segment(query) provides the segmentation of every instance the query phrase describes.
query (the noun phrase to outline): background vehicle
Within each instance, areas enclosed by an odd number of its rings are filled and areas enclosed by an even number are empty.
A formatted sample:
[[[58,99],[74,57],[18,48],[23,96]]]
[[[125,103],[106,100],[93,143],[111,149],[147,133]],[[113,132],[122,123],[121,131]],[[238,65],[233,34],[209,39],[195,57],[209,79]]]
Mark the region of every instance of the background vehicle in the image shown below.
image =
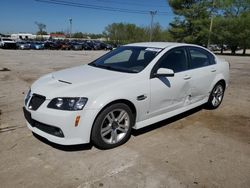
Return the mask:
[[[92,47],[85,41],[81,43],[84,50],[92,50]]]
[[[44,48],[47,49],[53,50],[57,50],[61,48],[60,44],[55,42],[50,41],[46,41],[44,44]]]
[[[40,50],[44,49],[44,43],[43,42],[35,41],[30,43],[30,47],[31,49]]]
[[[30,48],[30,43],[29,43],[25,41],[21,41],[16,43],[18,49],[25,50],[31,49]]]
[[[0,47],[4,49],[16,49],[17,48],[16,43],[16,42],[8,38],[1,38],[0,41]]]
[[[100,45],[100,49],[105,50],[112,50],[113,49],[112,45],[104,43],[105,42],[101,42]]]
[[[71,49],[71,45],[67,42],[59,42],[60,46],[60,49],[63,50],[70,50]]]
[[[73,42],[69,43],[70,45],[70,49],[73,50],[82,50],[83,49],[83,45],[77,42]]]
[[[116,147],[124,143],[129,139],[132,128],[138,129],[163,120],[202,105],[206,105],[206,108],[214,109],[219,107],[223,99],[224,93],[229,81],[229,63],[218,58],[213,53],[202,47],[190,44],[168,43],[136,43],[134,44],[126,45],[113,50],[89,64],[52,73],[44,76],[38,80],[32,85],[30,90],[25,99],[24,113],[26,118],[28,127],[37,134],[55,143],[66,145],[79,144],[93,142],[98,148],[107,149]]]

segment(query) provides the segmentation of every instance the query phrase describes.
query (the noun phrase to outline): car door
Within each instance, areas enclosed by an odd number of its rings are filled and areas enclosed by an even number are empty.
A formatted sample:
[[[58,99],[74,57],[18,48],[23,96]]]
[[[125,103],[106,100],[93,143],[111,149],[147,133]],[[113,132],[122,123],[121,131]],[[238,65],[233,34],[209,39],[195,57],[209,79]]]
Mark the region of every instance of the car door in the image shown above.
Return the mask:
[[[150,83],[150,96],[151,94],[150,103],[149,118],[158,115],[177,109],[186,105],[186,101],[191,93],[190,86],[190,77],[188,69],[188,55],[186,49],[183,47],[179,47],[172,49],[164,54],[152,69]],[[159,68],[165,68],[172,69],[175,73],[173,77],[163,77],[165,76],[157,77],[153,77],[154,73],[156,73]]]
[[[197,47],[188,47],[189,59],[189,70],[191,78],[191,83],[190,81],[192,93],[191,94],[191,103],[194,103],[202,100],[209,96],[210,88],[211,84],[214,79],[216,75],[216,66],[215,62],[214,57],[212,54],[205,50],[201,48]]]

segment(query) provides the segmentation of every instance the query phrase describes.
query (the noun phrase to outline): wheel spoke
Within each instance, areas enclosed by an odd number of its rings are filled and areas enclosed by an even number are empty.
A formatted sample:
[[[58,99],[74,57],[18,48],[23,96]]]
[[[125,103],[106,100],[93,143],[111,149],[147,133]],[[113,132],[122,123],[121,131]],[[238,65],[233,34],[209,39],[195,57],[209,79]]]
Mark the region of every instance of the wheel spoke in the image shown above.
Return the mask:
[[[120,123],[127,115],[128,114],[124,111],[121,111],[118,117],[117,116],[117,121]]]
[[[219,87],[216,87],[214,93],[217,94],[219,89]]]
[[[120,126],[116,129],[118,130],[122,132],[122,133],[126,133],[127,132],[126,127],[122,127]]]
[[[212,103],[214,107],[215,105],[216,107],[216,99],[217,101],[216,97],[213,97]]]
[[[102,129],[101,132],[102,136],[104,137],[109,134],[112,130],[110,125],[108,125],[108,126]]]
[[[216,99],[218,103],[221,101],[221,97],[220,96],[216,96]]]
[[[223,95],[223,91],[221,89],[217,94],[217,96],[222,96]]]
[[[214,106],[217,106],[219,102],[217,98],[218,97],[214,97]]]
[[[107,116],[107,118],[111,124],[115,119],[115,117],[113,112],[110,112]]]
[[[112,130],[111,135],[111,143],[117,143],[117,135],[118,137],[117,132],[116,130]]]

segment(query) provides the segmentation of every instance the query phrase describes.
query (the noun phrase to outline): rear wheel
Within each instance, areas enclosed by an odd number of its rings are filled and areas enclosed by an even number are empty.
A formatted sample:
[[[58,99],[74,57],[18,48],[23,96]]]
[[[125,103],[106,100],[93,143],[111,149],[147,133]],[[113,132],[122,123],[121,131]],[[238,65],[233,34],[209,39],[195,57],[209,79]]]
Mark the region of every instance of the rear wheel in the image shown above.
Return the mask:
[[[93,126],[91,137],[92,141],[98,148],[103,149],[110,149],[116,147],[125,143],[130,137],[132,127],[134,124],[134,117],[130,108],[125,104],[121,103],[117,103],[107,107],[98,115]]]
[[[206,106],[209,109],[215,109],[219,107],[223,99],[224,95],[225,87],[223,83],[222,82],[218,82],[214,87],[210,94],[210,96]]]

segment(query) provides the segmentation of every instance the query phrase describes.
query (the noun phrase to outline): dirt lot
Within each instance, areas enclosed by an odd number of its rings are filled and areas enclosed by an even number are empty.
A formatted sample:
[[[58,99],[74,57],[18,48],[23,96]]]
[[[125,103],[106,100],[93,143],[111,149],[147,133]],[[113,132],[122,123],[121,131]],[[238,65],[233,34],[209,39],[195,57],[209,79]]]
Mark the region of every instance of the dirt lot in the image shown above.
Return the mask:
[[[104,53],[93,51],[22,51],[0,50],[0,70],[5,70],[0,72],[0,187],[23,187],[27,188],[42,187],[73,187],[77,188],[88,187],[145,187],[149,188],[160,187],[201,187],[250,188],[250,57],[232,57],[228,56],[222,57],[231,62],[231,81],[223,102],[220,108],[214,111],[210,111],[199,108],[172,119],[153,125],[146,129],[134,132],[130,140],[124,145],[112,150],[102,151],[88,145],[69,147],[59,147],[34,137],[26,127],[22,112],[23,98],[31,83],[36,79],[46,73],[86,63]]]

